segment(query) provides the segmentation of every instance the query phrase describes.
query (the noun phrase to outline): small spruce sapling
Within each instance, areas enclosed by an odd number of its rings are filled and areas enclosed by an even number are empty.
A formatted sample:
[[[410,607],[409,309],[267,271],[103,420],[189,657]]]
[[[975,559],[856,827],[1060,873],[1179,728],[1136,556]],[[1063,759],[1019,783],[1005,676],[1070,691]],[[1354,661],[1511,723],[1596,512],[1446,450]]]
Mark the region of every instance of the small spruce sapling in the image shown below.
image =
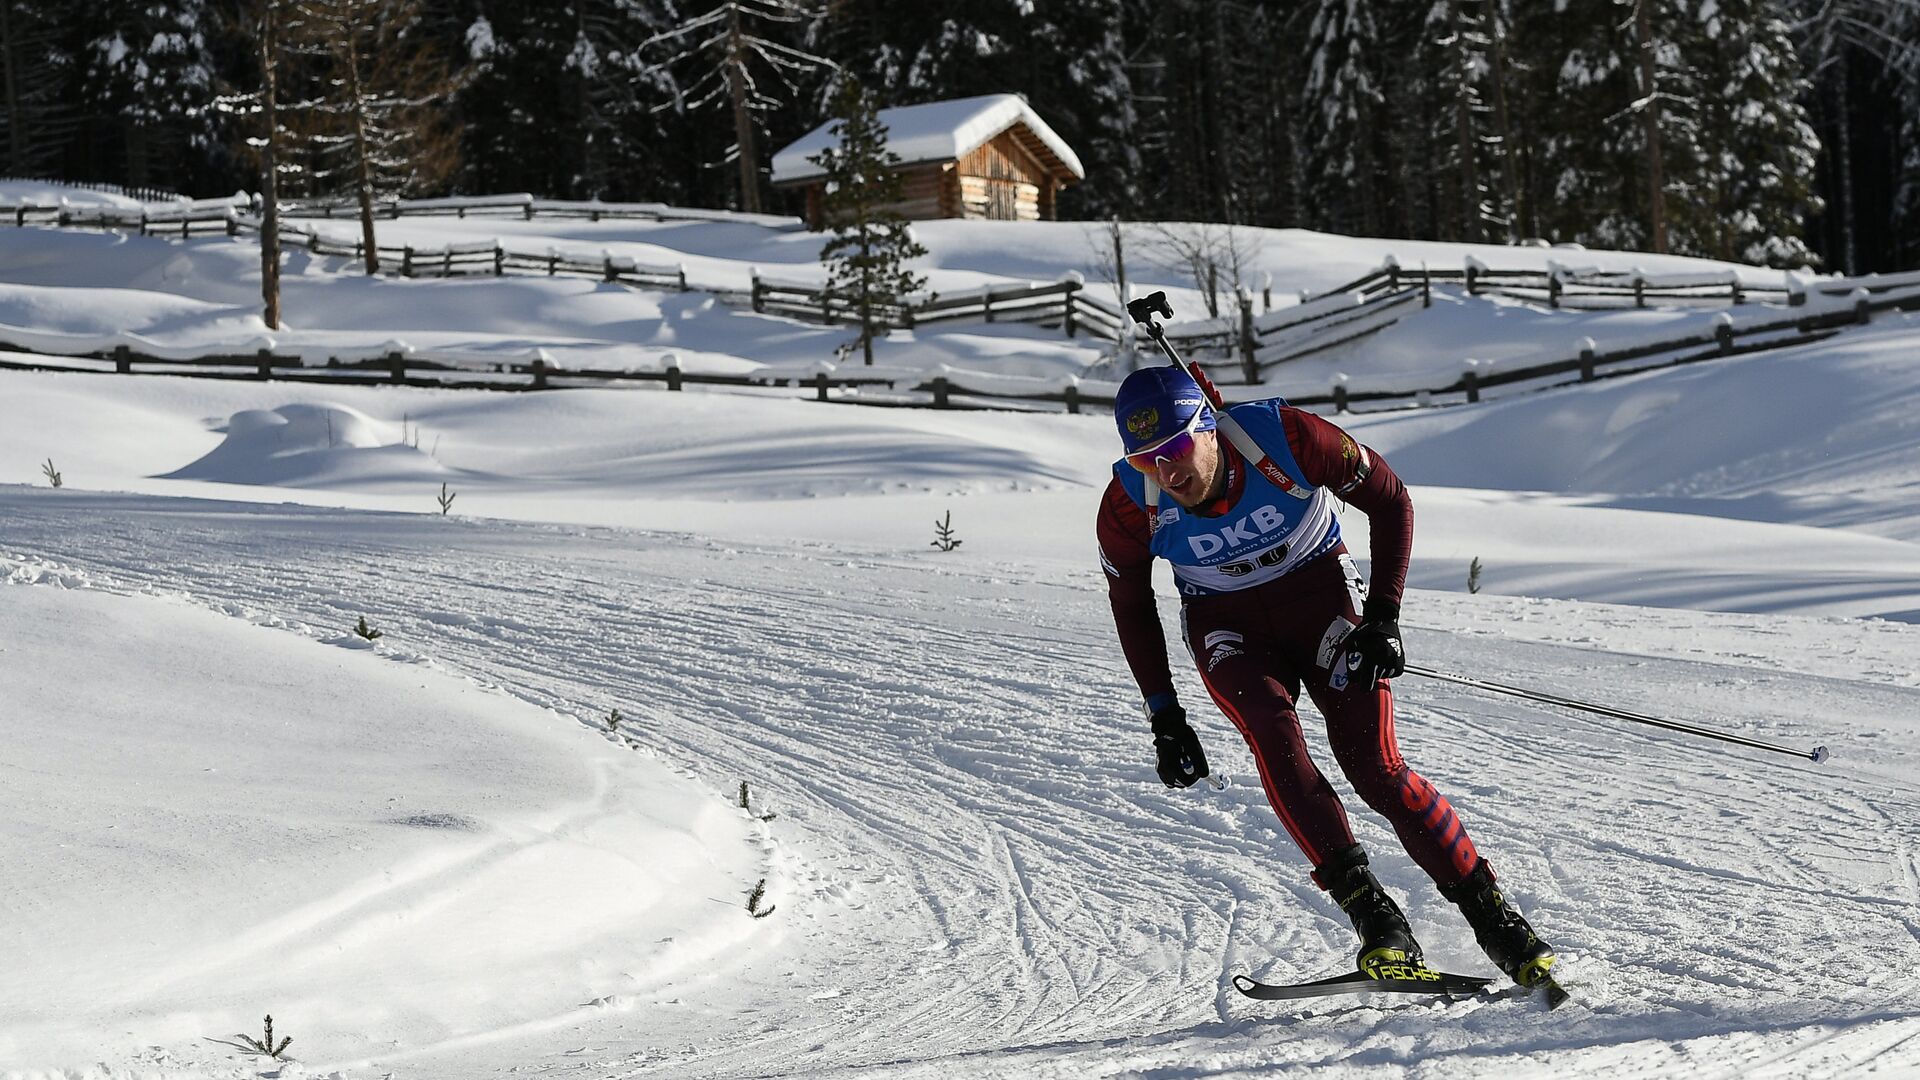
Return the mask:
[[[619,709],[615,708],[611,710],[607,720],[607,725],[610,732],[617,733],[620,725],[624,718]]]
[[[370,628],[363,614],[359,619],[357,625],[354,629],[354,633],[366,640],[372,641],[384,636],[384,632],[377,629]]]
[[[766,880],[762,877],[749,893],[747,901],[747,909],[754,918],[764,918],[772,914],[777,907],[771,904],[763,909],[759,906],[764,898]]]
[[[935,522],[936,538],[929,544],[944,552],[951,552],[964,542],[955,537],[951,524],[951,513],[950,508],[946,513],[944,519]]]
[[[1467,586],[1470,594],[1477,594],[1480,590],[1480,579],[1482,568],[1480,559],[1476,556],[1471,561],[1468,571]]]
[[[264,1020],[264,1037],[257,1040],[244,1034],[239,1034],[235,1036],[249,1051],[278,1060],[291,1041],[291,1036],[282,1037],[275,1045],[273,1026],[273,1019],[269,1013]]]
[[[443,516],[447,515],[453,502],[457,497],[457,493],[451,493],[448,488],[448,484],[443,481],[442,489],[437,498]]]
[[[49,456],[42,468],[43,472],[52,487],[57,489],[63,486],[62,474],[54,466]]]

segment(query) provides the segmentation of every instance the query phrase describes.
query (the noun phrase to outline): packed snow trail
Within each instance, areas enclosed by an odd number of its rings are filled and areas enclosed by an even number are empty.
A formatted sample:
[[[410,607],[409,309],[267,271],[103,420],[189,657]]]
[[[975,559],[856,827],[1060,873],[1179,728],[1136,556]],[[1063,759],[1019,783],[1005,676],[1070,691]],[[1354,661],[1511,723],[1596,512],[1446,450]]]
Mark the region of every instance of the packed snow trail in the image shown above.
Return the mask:
[[[1575,1005],[1546,1020],[1523,1004],[1364,1002],[1297,1011],[1239,1001],[1222,971],[1299,980],[1348,963],[1351,932],[1314,887],[1251,777],[1250,760],[1224,721],[1196,707],[1197,728],[1231,788],[1171,793],[1160,787],[1094,570],[1064,579],[1011,555],[857,550],[796,541],[727,542],[694,535],[0,488],[0,552],[28,582],[54,564],[111,589],[181,591],[236,615],[337,631],[364,614],[386,641],[588,722],[620,707],[635,737],[725,792],[747,779],[782,845],[769,897],[789,936],[779,960],[680,985],[673,999],[601,1003],[572,1025],[474,1046],[407,1046],[377,1063],[403,1077],[576,1070],[682,1076],[1233,1076],[1287,1063],[1355,1075],[1702,1071],[1801,1074],[1920,1066],[1920,809],[1910,793],[1920,721],[1920,629],[1890,623],[1695,613],[1417,592],[1407,602],[1408,649],[1416,662],[1702,722],[1788,744],[1827,742],[1836,759],[1819,769],[1402,679],[1400,737],[1410,759],[1446,792],[1523,907],[1562,950]],[[1437,966],[1487,971],[1466,928],[1355,799],[1355,826]],[[305,1046],[310,1066],[356,1067]],[[1205,701],[1183,671],[1183,698]]]

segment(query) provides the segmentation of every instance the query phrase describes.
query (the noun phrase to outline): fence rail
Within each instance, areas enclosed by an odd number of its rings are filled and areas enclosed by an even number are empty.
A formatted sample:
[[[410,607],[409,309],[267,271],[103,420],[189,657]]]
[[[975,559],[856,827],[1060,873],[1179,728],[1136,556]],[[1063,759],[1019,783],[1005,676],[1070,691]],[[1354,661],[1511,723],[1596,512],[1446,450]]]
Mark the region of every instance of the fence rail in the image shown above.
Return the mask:
[[[1289,397],[1291,405],[1332,407],[1343,414],[1359,403],[1427,404],[1435,397],[1455,396],[1467,403],[1478,402],[1485,390],[1528,383],[1539,389],[1629,375],[1655,369],[1808,344],[1831,338],[1851,326],[1869,324],[1875,312],[1920,311],[1920,274],[1909,284],[1897,279],[1875,291],[1862,284],[1845,293],[1819,288],[1810,291],[1841,302],[1819,304],[1820,310],[1787,312],[1737,325],[1726,312],[1718,316],[1711,331],[1690,331],[1601,351],[1589,337],[1570,352],[1528,363],[1465,364],[1457,377],[1437,385],[1356,391],[1339,381],[1327,393]],[[944,375],[913,388],[931,395],[933,408],[982,407],[956,403],[954,399],[1057,403],[1074,413],[1089,405],[1112,407],[1112,395],[1086,390],[1076,380],[1058,389],[1037,387],[1024,393],[967,384],[963,376]]]
[[[688,385],[807,388],[821,401],[829,400],[829,390],[877,386],[894,387],[900,379],[892,376],[841,376],[822,369],[809,374],[778,372],[723,374],[685,372],[672,362],[658,370],[613,369],[557,364],[545,355],[480,361],[473,354],[423,353],[395,344],[372,350],[342,350],[322,363],[310,362],[306,356],[277,353],[269,345],[250,352],[240,349],[192,354],[161,355],[122,344],[103,349],[61,351],[31,340],[9,341],[0,336],[0,352],[38,357],[30,361],[0,354],[0,369],[64,372],[181,375],[205,378],[322,382],[355,385],[392,385],[522,391],[623,382],[657,382],[676,392]]]

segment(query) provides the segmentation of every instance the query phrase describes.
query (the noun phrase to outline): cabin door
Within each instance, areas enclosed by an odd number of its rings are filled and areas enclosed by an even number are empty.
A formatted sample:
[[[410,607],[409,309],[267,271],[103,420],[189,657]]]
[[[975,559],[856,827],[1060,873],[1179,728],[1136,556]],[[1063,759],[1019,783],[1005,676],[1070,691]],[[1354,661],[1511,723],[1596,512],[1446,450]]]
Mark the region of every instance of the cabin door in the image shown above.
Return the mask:
[[[996,220],[1018,220],[1018,186],[1017,181],[993,178],[987,181],[987,192],[988,198],[987,217]]]

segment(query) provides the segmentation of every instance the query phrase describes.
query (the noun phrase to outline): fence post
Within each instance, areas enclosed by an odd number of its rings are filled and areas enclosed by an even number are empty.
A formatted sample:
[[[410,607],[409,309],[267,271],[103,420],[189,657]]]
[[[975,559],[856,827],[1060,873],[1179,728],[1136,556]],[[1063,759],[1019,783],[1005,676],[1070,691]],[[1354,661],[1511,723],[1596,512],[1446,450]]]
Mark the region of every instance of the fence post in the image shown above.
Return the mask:
[[[665,369],[666,383],[668,391],[678,392],[682,390],[683,376],[682,370],[676,365],[670,365]]]
[[[1480,400],[1478,375],[1474,366],[1476,361],[1468,360],[1462,379],[1468,403],[1476,403]]]
[[[257,361],[257,377],[264,380],[271,378],[272,370],[273,354],[269,348],[262,348],[257,351],[256,357]]]
[[[677,283],[679,291],[688,291],[688,285],[686,267],[683,262],[677,265]]]
[[[1063,325],[1067,338],[1074,338],[1076,333],[1075,318],[1075,303],[1079,285],[1070,279],[1064,283],[1063,316]]]
[[[1733,349],[1733,327],[1731,317],[1722,313],[1715,326],[1714,335],[1722,355],[1730,354]]]
[[[547,262],[548,266],[547,272],[548,276],[554,276],[557,271],[557,261],[558,257],[557,252],[550,249]]]
[[[181,220],[181,239],[186,241],[190,236],[190,225],[191,219],[184,215]]]
[[[443,264],[442,277],[450,277],[452,268],[452,258],[451,243],[443,251]]]
[[[1272,279],[1271,272],[1263,273],[1263,286],[1262,290],[1263,302],[1263,313],[1272,311]]]
[[[603,255],[603,280],[610,283],[617,281],[617,273],[614,268],[612,257],[610,255]]]
[[[1581,343],[1579,355],[1580,382],[1591,382],[1595,377],[1596,351],[1595,343],[1592,338],[1584,338]]]
[[[933,407],[937,409],[949,409],[949,382],[943,377],[937,377],[932,381]]]
[[[498,277],[503,276],[504,268],[504,250],[500,245],[496,244],[494,251],[494,276]]]
[[[523,205],[523,220],[532,220],[534,216],[534,210],[532,202],[530,201]]]
[[[1471,260],[1464,265],[1464,280],[1468,294],[1473,295],[1477,294],[1476,277],[1476,266]]]
[[[1349,410],[1349,393],[1344,375],[1338,375],[1332,387],[1332,395],[1337,414],[1346,414]]]
[[[1557,269],[1550,269],[1548,273],[1548,286],[1550,307],[1559,308],[1561,303],[1563,284]]]
[[[389,353],[387,357],[390,371],[390,381],[397,383],[405,382],[405,356],[403,352],[396,350]]]
[[[401,269],[401,273],[403,277],[411,277],[413,273],[413,251],[412,246],[408,245],[403,247],[403,257]]]
[[[1744,303],[1744,296],[1741,282],[1736,272],[1731,285],[1731,301],[1733,305],[1740,305]]]
[[[123,374],[131,374],[130,364],[131,359],[129,346],[122,344],[114,347],[113,352],[116,373]]]
[[[234,237],[238,236],[239,227],[237,217],[229,216],[225,222],[227,236]]]
[[[828,401],[829,378],[826,371],[817,371],[814,379],[817,401],[822,402]]]
[[[1423,260],[1422,265],[1422,308],[1430,308],[1432,303],[1431,294],[1431,273],[1428,264]]]
[[[544,356],[536,356],[531,365],[534,390],[548,389],[548,374],[549,366]]]
[[[1790,307],[1804,306],[1807,301],[1807,293],[1803,284],[1799,282],[1793,282],[1789,284],[1787,300]]]
[[[1063,400],[1068,414],[1078,414],[1080,410],[1079,396],[1076,383],[1068,383],[1063,390]]]
[[[764,313],[765,308],[764,303],[762,282],[756,268],[751,271],[751,309],[756,313]]]
[[[1238,291],[1239,315],[1239,343],[1245,381],[1250,385],[1260,382],[1260,372],[1255,350],[1255,337],[1253,329],[1252,296],[1250,292],[1243,288]]]
[[[991,287],[988,287],[984,294],[983,303],[984,321],[987,323],[994,323],[994,317],[992,305],[993,295]]]

